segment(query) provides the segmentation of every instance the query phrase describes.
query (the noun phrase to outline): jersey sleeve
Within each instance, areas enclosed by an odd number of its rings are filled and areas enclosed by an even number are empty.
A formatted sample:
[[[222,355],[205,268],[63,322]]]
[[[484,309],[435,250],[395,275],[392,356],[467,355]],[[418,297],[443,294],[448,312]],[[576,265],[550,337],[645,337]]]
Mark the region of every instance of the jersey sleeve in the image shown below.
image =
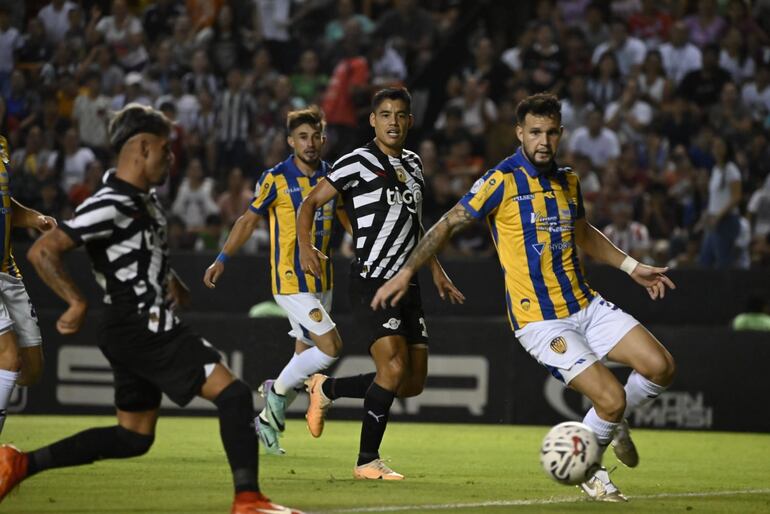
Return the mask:
[[[257,185],[255,192],[255,196],[250,205],[249,209],[259,215],[263,216],[267,215],[270,207],[276,198],[276,188],[274,176],[269,170],[264,172]]]
[[[475,182],[471,188],[459,201],[473,217],[480,219],[492,214],[502,202],[504,189],[504,173],[498,170],[491,170]]]
[[[582,191],[578,177],[575,174],[575,191],[573,199],[577,203],[576,218],[577,219],[585,218],[585,209],[583,199]]]
[[[64,231],[78,246],[95,240],[105,239],[111,237],[117,225],[127,218],[126,214],[119,211],[113,200],[103,199],[93,196],[81,204],[76,210],[73,218],[59,224],[59,228]]]
[[[360,182],[360,168],[359,157],[355,155],[350,155],[342,158],[334,164],[332,170],[327,176],[327,180],[337,191],[342,192],[346,191],[352,187],[354,187]]]

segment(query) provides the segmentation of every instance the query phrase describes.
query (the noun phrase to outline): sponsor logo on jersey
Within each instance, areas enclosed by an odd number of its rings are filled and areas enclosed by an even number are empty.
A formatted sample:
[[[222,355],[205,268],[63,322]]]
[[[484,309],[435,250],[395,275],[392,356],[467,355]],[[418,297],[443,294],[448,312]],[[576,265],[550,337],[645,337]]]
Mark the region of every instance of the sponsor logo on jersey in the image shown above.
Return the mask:
[[[308,315],[311,320],[315,322],[321,322],[323,318],[323,314],[320,308],[315,308],[310,311]]]
[[[512,197],[511,199],[518,202],[522,201],[533,200],[536,196],[532,194],[524,194],[522,195],[517,195]]]
[[[423,196],[421,188],[417,185],[416,185],[410,190],[401,191],[397,189],[386,189],[386,199],[389,205],[404,204],[409,212],[415,213],[416,211],[414,207],[417,204],[422,202]]]
[[[470,190],[471,195],[472,194],[476,194],[480,189],[484,183],[484,178],[480,178],[475,181]]]
[[[300,193],[302,192],[302,188],[298,186],[293,186],[295,187],[289,187],[283,190],[284,195],[285,194]]]
[[[386,328],[393,330],[397,330],[401,323],[401,319],[391,318],[389,320],[382,325],[385,329]]]
[[[567,342],[565,338],[560,336],[555,338],[550,342],[550,346],[551,350],[559,354],[564,354],[567,350]]]

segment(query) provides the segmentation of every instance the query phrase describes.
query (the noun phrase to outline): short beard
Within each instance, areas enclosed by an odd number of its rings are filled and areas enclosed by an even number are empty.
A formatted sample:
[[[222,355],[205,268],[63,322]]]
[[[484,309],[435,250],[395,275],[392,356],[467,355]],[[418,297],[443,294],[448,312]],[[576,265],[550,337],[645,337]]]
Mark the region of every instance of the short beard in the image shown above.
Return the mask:
[[[546,170],[550,169],[554,161],[553,154],[547,163],[543,165],[537,164],[534,158],[534,156],[529,154],[522,145],[522,150],[525,155],[530,162],[534,166],[540,170]]]
[[[306,159],[301,153],[296,153],[298,154],[295,154],[298,159],[305,164],[314,169],[317,169],[320,162],[320,157],[316,159],[311,161]]]

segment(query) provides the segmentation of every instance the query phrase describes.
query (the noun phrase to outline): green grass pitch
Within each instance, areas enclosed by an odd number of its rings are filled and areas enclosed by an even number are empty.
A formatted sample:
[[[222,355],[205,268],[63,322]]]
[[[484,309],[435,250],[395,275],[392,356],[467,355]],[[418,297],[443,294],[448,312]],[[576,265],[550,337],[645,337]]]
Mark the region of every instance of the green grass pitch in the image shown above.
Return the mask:
[[[358,446],[359,423],[330,420],[322,439],[312,439],[301,420],[290,420],[282,443],[288,453],[281,457],[261,455],[261,484],[265,493],[277,502],[317,514],[341,514],[393,512],[418,513],[491,514],[529,512],[718,513],[770,513],[770,435],[697,432],[637,430],[633,433],[641,454],[641,466],[632,470],[619,466],[612,476],[620,489],[632,499],[625,505],[586,502],[575,488],[558,485],[545,477],[539,466],[538,447],[547,427],[390,423],[381,452],[394,469],[407,475],[404,483],[353,481],[351,473]],[[137,459],[101,462],[94,465],[46,472],[25,482],[0,505],[0,513],[185,513],[228,513],[232,496],[230,476],[219,437],[216,418],[164,417],[159,422],[156,443],[149,454]],[[87,427],[111,425],[114,417],[10,415],[1,439],[27,451]],[[610,451],[605,458],[605,465],[617,464]]]

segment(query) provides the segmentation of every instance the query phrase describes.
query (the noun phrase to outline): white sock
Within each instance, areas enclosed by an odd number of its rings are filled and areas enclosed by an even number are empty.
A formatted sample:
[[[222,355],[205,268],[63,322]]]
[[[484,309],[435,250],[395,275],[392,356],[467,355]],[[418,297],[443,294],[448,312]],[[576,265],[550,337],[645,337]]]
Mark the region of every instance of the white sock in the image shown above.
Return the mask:
[[[0,433],[2,430],[6,417],[6,410],[18,376],[18,372],[14,372],[7,370],[0,369]]]
[[[635,371],[632,371],[625,386],[626,398],[626,408],[624,414],[624,418],[628,418],[630,414],[633,410],[650,402],[667,389],[667,387],[656,384],[650,381]]]
[[[587,413],[583,419],[583,423],[590,427],[594,432],[603,451],[613,438],[613,435],[619,423],[607,421],[599,417],[594,408],[592,407]]]
[[[312,347],[299,354],[295,354],[289,362],[283,369],[273,385],[275,392],[281,395],[285,395],[287,391],[299,386],[311,375],[327,368],[333,364],[337,359],[326,354],[316,347]]]

